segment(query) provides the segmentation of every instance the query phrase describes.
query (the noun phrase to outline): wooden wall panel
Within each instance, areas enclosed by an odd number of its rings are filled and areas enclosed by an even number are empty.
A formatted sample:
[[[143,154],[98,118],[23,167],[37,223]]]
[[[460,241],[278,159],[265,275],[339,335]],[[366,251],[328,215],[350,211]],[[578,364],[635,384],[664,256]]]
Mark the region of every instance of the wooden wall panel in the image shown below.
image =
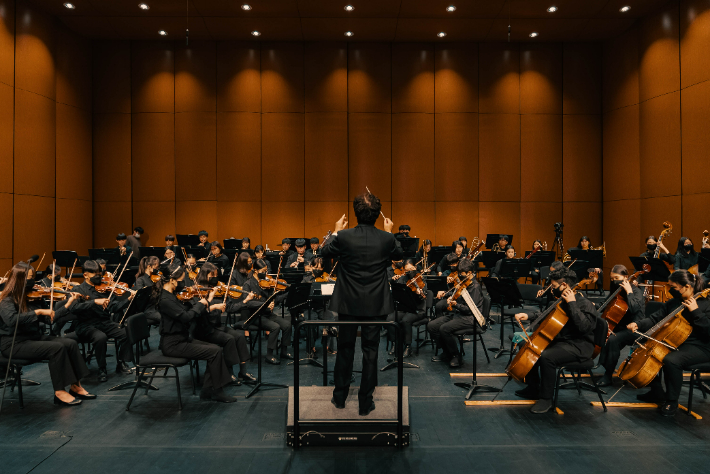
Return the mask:
[[[600,44],[594,43],[563,43],[562,75],[563,114],[600,114],[602,103],[602,48]]]
[[[520,201],[521,194],[520,185],[520,135],[520,116],[516,114],[480,114],[479,119],[479,201]],[[504,175],[507,183],[504,187],[500,185],[501,175]]]
[[[684,89],[681,93],[682,155],[682,189],[684,194],[690,194],[704,192],[710,192],[710,160],[708,160],[708,150],[710,150],[710,80]]]
[[[640,204],[641,215],[640,224],[640,231],[642,240],[649,235],[653,235],[657,237],[662,229],[662,223],[667,220],[674,225],[673,237],[670,241],[676,241],[681,235],[681,228],[675,228],[682,223],[682,210],[681,195],[676,196],[671,196],[641,199]],[[696,229],[694,232],[697,240],[707,225],[708,224],[701,224],[705,226],[701,229]],[[666,243],[669,250],[676,245],[670,246]],[[700,245],[696,245],[697,250]],[[700,240],[696,242],[699,244]]]
[[[305,216],[303,202],[265,202],[262,203],[262,244],[268,243],[271,249],[276,249],[280,248],[281,240],[286,237],[295,237],[305,235],[304,222]]]
[[[702,238],[701,234],[703,230],[708,229],[707,208],[707,203],[710,202],[710,193],[698,193],[700,194],[684,195],[682,198],[682,232],[675,231],[674,225],[674,235],[675,239],[670,240],[675,243],[681,235],[690,236],[694,237],[695,250],[699,250]],[[654,235],[658,234],[657,230]]]
[[[82,38],[71,32],[65,26],[57,29],[56,54],[56,99],[58,103],[70,105],[86,111],[91,111],[92,101],[92,83],[91,44],[89,40]]]
[[[562,182],[563,160],[562,115],[533,114],[533,115],[521,115],[520,150],[520,179],[521,201],[541,201],[562,202],[562,186],[548,186],[542,183],[549,183]],[[498,180],[506,179],[504,173]]]
[[[216,43],[211,41],[201,41],[191,42],[188,47],[181,41],[175,43],[175,112],[216,112],[216,77],[217,73],[216,58]]]
[[[14,87],[15,47],[15,0],[0,0],[0,83]]]
[[[479,112],[484,113],[503,113],[516,114],[520,112],[520,56],[518,44],[496,43],[479,43],[479,64],[487,65],[479,69]]]
[[[56,250],[74,250],[80,255],[88,255],[88,249],[93,247],[92,202],[89,200],[66,199],[56,198]]]
[[[261,53],[261,72],[262,106],[264,112],[304,112],[304,58],[303,43],[263,43]]]
[[[563,156],[562,175],[563,191],[563,201],[602,201],[602,118],[598,115],[563,115],[563,137],[562,144]],[[617,169],[612,164],[612,170]]]
[[[581,236],[586,235],[590,238],[593,246],[596,247],[602,245],[603,238],[606,238],[607,222],[603,217],[603,207],[602,203],[596,202],[564,202],[563,207],[564,237],[564,244],[566,249],[576,246]],[[602,235],[602,220],[604,223],[604,235]],[[551,248],[551,243],[548,241],[548,248]],[[608,225],[615,226],[614,221]]]
[[[131,201],[131,170],[132,166],[131,153],[131,114],[98,114],[94,113],[93,118],[92,138],[93,154],[93,201]]]
[[[180,201],[176,202],[175,211],[175,232],[182,234],[196,234],[201,230],[206,230],[210,235],[210,241],[219,240],[221,243],[222,237],[218,234],[217,213],[217,202],[204,200],[202,201]]]
[[[392,201],[434,201],[434,188],[431,184],[431,177],[434,172],[434,114],[409,113],[409,114],[392,114]]]
[[[348,215],[348,209],[352,206],[350,202],[346,201],[332,202],[307,202],[305,204],[305,211],[304,232],[305,238],[318,237],[321,241],[328,231],[333,231],[335,227],[335,223],[343,214]],[[354,227],[355,223],[351,222],[350,227]]]
[[[604,221],[604,237],[607,249],[607,257],[604,261],[605,287],[608,282],[608,273],[615,264],[632,265],[627,257],[639,255],[643,250],[641,245],[643,237],[640,228],[640,199],[633,199],[623,201],[605,202],[603,211]],[[658,236],[658,231],[653,234]],[[593,246],[598,244],[593,242]]]
[[[174,114],[162,113],[141,113],[132,115],[131,133],[132,163],[131,171],[132,175],[132,195],[134,201],[175,201],[176,188],[175,175],[174,144]]]
[[[640,104],[639,113],[639,126],[641,194],[641,198],[676,195],[681,195],[681,149],[680,92],[675,92],[650,99]]]
[[[392,111],[391,94],[392,68],[391,44],[365,43],[350,43],[348,51],[348,112],[379,112],[388,113]]]
[[[605,43],[603,54],[603,108],[604,112],[639,103],[639,73],[638,69],[639,47],[638,28],[633,28],[624,34]]]
[[[429,43],[422,44],[416,43],[393,43],[392,86],[393,95],[392,102],[392,109],[393,113],[402,112],[413,112],[434,113],[434,46]]]
[[[710,70],[705,65],[706,60],[710,55],[710,4],[704,0],[682,0],[680,4],[680,76],[682,88],[705,81],[710,80]]]
[[[130,201],[122,202],[107,202],[93,201],[93,246],[96,248],[111,247],[116,245],[115,240],[116,235],[121,232],[130,234],[134,227],[132,223],[132,204]],[[152,225],[152,221],[148,224]]]
[[[129,41],[93,41],[92,69],[93,73],[92,90],[93,95],[92,108],[93,113],[105,112],[131,113],[131,49]]]
[[[14,121],[14,88],[1,82],[0,87],[0,167],[3,171],[0,175],[0,192],[5,192],[9,193],[13,192],[13,143]]]
[[[22,20],[16,22],[15,69],[15,86],[19,89],[41,95],[52,100],[56,97],[55,77],[56,73],[55,66],[56,41],[54,19],[49,15],[34,8],[29,2],[21,1],[16,3],[16,16]]]
[[[58,198],[80,199],[86,201],[92,201],[92,136],[91,113],[88,111],[59,103],[56,104],[56,194]],[[126,183],[122,184],[121,192],[126,192]],[[123,162],[116,162],[113,167],[120,166]],[[112,180],[117,178],[112,174]]]
[[[639,90],[639,100],[644,101],[648,99],[679,90],[680,86],[679,51],[679,15],[677,2],[672,2],[668,7],[640,21]]]
[[[131,52],[131,91],[132,95],[131,112],[175,112],[175,73],[173,43],[162,41],[144,41],[132,43]]]
[[[437,113],[452,112],[478,112],[478,48],[473,47],[469,44],[459,44],[452,43],[444,45],[435,45],[435,107]]]
[[[261,115],[252,113],[217,113],[217,201],[261,201],[261,171],[262,167],[261,154]]]
[[[537,44],[525,44],[520,46],[520,112],[524,114],[562,114],[562,46],[557,43],[539,43]]]
[[[262,201],[301,201],[301,206],[304,199],[304,114],[272,113],[262,115]]]
[[[175,234],[176,224],[175,202],[145,201],[143,202],[133,201],[133,222],[131,229],[135,227],[140,226],[144,228],[145,232],[141,238],[142,245],[147,246],[162,246],[165,244],[164,237],[169,234]]]
[[[521,229],[521,234],[516,240],[515,246],[518,257],[525,257],[525,250],[532,250],[532,245],[533,241],[538,239],[548,243],[548,249],[551,249],[553,243],[555,238],[554,223],[562,221],[563,215],[563,204],[560,202],[520,202]]]
[[[418,237],[422,240],[425,239],[436,240],[436,218],[435,214],[436,203],[432,202],[392,202],[392,219],[395,224],[393,232],[397,232],[398,227],[405,224],[411,227],[411,236]]]
[[[33,254],[37,254],[41,257],[46,251],[45,263],[51,257],[51,253],[55,248],[55,231],[53,223],[55,222],[55,199],[51,197],[34,196],[15,194],[13,210],[13,261],[28,260]]]
[[[479,202],[435,202],[436,222],[436,232],[435,239],[431,239],[434,245],[451,245],[452,242],[462,236],[468,237],[470,243],[474,237],[482,235],[479,232]]]
[[[11,225],[13,221],[13,194],[9,193],[0,193],[0,220],[3,224],[0,228],[0,259],[12,259],[13,255],[13,226]]]
[[[349,189],[350,199],[364,192],[366,186],[383,201],[390,201],[392,196],[391,182],[392,178],[392,168],[391,155],[392,151],[391,114],[350,114],[348,118],[349,146]]]
[[[260,44],[241,42],[217,42],[217,111],[261,112],[261,85],[260,68],[261,61]]]
[[[520,232],[521,228],[521,217],[520,202],[479,202],[479,237],[484,238],[486,234],[493,233],[514,235],[513,245],[517,245],[520,240],[521,236]]]
[[[16,88],[15,95],[14,192],[18,194],[27,194],[54,197],[55,193],[55,179],[56,103],[52,99]]]
[[[479,139],[478,135],[479,125],[479,115],[475,113],[444,113],[435,115],[435,163],[434,176],[436,201],[478,201],[479,163],[478,157],[479,149]],[[428,177],[425,183],[431,183],[432,178]]]
[[[639,146],[639,105],[634,105],[609,112],[604,115],[603,130],[603,169],[606,170],[604,174],[603,191],[605,201],[624,199],[637,199],[640,195],[640,169]],[[614,169],[614,173],[607,172]]]
[[[216,124],[216,112],[186,112],[175,114],[175,159],[176,199],[187,201],[198,200],[213,201],[217,199],[217,162],[216,143],[217,139]]]
[[[1,271],[3,275],[4,274],[12,268],[13,264],[13,260],[11,259],[1,259],[0,257],[0,273]]]
[[[305,113],[305,201],[348,201],[348,137],[347,114],[343,112],[332,112],[328,113]]]
[[[261,202],[235,202],[217,201],[217,218],[218,236],[222,239],[230,237],[240,238],[249,237],[252,242],[252,248],[263,241],[261,230],[262,217],[261,210]]]
[[[306,43],[304,53],[305,99],[305,112],[347,112],[347,70],[348,51],[346,43]]]

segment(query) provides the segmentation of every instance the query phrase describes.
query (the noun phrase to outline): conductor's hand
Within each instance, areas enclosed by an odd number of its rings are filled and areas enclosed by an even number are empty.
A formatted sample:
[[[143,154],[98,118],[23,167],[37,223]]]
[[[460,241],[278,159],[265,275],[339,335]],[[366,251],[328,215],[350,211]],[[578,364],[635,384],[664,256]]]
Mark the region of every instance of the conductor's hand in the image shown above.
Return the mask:
[[[631,323],[627,325],[627,329],[628,329],[633,332],[638,330],[638,324],[634,322]]]
[[[394,224],[392,220],[388,218],[384,218],[384,230],[390,233],[392,233],[392,230],[394,226]]]
[[[341,218],[335,223],[335,228],[334,232],[338,232],[347,228],[348,222],[347,218],[345,214],[343,214]]]
[[[525,321],[529,319],[528,314],[524,313],[519,313],[515,314],[515,319],[518,321]]]

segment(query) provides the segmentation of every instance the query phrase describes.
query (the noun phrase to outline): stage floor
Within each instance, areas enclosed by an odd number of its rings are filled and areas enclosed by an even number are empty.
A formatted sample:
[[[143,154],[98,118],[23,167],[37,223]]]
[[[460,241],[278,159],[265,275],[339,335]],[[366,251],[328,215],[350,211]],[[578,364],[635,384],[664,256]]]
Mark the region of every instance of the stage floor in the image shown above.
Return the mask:
[[[532,415],[525,406],[468,407],[463,404],[466,391],[453,385],[462,378],[452,378],[448,366],[430,362],[433,350],[428,346],[410,361],[420,365],[420,369],[405,369],[405,385],[409,386],[410,446],[398,451],[394,448],[326,448],[308,447],[295,451],[286,446],[287,389],[265,390],[246,400],[250,386],[230,387],[227,392],[241,397],[236,404],[226,405],[201,401],[193,395],[188,369],[181,370],[183,410],[178,412],[174,379],[156,381],[159,392],[138,393],[129,413],[124,410],[131,391],[107,392],[110,387],[132,377],[111,375],[107,383],[97,385],[95,361],[89,366],[93,373],[84,386],[100,397],[75,408],[57,408],[52,403],[53,395],[46,365],[27,367],[24,377],[43,382],[39,387],[25,387],[25,409],[19,409],[16,393],[8,393],[0,417],[0,473],[70,473],[188,472],[193,473],[237,472],[241,474],[291,473],[457,473],[461,472],[510,473],[630,472],[663,473],[689,472],[706,474],[710,469],[710,402],[696,392],[693,410],[703,417],[702,421],[681,413],[672,418],[663,418],[652,409],[594,408],[589,402],[597,399],[595,393],[564,390],[558,403],[564,414]],[[279,366],[264,365],[264,381],[293,385],[293,368],[283,363]],[[479,372],[502,373],[508,356],[486,362],[479,344]],[[322,385],[321,368],[302,365],[302,386]],[[487,348],[498,347],[499,325],[483,336]],[[396,369],[379,373],[379,384],[396,386]],[[633,403],[637,392],[625,387],[613,400]],[[512,400],[519,383],[511,381],[497,399]],[[506,379],[502,377],[479,378],[479,382],[502,388]],[[466,364],[456,372],[471,372],[471,344],[467,344]],[[473,400],[491,400],[496,393],[477,393]],[[380,366],[387,362],[383,338],[380,353]],[[681,404],[687,402],[687,389],[681,394]],[[152,347],[158,347],[156,335],[151,340]],[[256,365],[250,363],[249,372],[256,373]]]

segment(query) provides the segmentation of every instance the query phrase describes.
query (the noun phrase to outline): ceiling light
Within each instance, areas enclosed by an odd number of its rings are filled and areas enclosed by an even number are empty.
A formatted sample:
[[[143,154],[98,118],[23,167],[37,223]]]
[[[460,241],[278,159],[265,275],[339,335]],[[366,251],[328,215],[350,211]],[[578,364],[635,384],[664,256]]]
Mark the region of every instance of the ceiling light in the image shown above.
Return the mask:
[[[252,35],[256,37],[260,36],[262,34],[259,31],[255,30],[251,32]]]
[[[553,6],[548,7],[547,11],[551,13],[552,13],[556,12],[558,8],[557,7],[553,5]]]
[[[353,5],[347,5],[344,7],[345,11],[350,12],[354,10],[355,9]]]
[[[628,12],[630,10],[630,6],[624,6],[622,7],[621,7],[619,11],[623,13]]]
[[[164,36],[168,35],[166,34],[168,33],[164,30],[159,30],[159,35]]]
[[[145,3],[141,3],[138,5],[140,9],[145,10],[149,10],[150,7]]]
[[[534,38],[538,36],[538,33],[536,32],[532,32],[528,35],[532,38]]]
[[[63,4],[66,8],[72,10],[76,8],[74,4],[67,2]]]
[[[441,38],[445,37],[448,34],[444,32],[440,32],[436,34],[438,35],[437,36]]]
[[[452,5],[451,5],[446,8],[447,13],[448,12],[454,12],[456,10],[456,6]]]
[[[241,8],[246,11],[250,11],[252,9],[251,5],[247,4],[243,4],[242,3]]]
[[[354,36],[354,33],[352,31],[348,31],[344,33],[346,35],[344,36],[350,37]]]

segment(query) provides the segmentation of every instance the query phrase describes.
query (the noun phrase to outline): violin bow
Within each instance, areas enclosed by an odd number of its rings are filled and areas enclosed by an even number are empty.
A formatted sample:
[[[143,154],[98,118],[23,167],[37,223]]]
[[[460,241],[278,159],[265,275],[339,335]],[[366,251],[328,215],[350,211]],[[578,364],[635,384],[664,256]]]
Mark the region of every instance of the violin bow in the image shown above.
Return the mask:
[[[45,252],[40,260],[40,261],[36,268],[39,270],[41,267],[42,262],[46,255],[46,252]],[[52,276],[53,278],[53,275]]]
[[[368,193],[368,194],[372,194],[368,187],[366,185],[366,189]],[[382,215],[383,219],[387,219],[381,210],[380,213]]]
[[[50,309],[53,313],[53,302],[54,286],[53,282],[54,278],[54,274],[56,271],[56,259],[54,259],[52,265],[52,282],[50,292],[50,300],[49,305]],[[51,321],[53,321],[53,314],[51,317]]]
[[[226,303],[228,298],[229,298],[229,291],[233,274],[233,273],[238,255],[235,255],[227,284],[227,288],[226,293],[224,299],[224,303]],[[225,305],[225,309],[226,311],[226,307]]]
[[[279,266],[277,270],[276,279],[274,287],[274,291],[273,294],[276,294],[276,292],[278,284],[278,280],[280,273],[281,266],[283,261],[283,255],[281,255],[280,258]]]
[[[118,279],[114,280],[111,292],[106,300],[110,300],[115,291],[116,288],[119,281],[128,265],[129,261],[133,254],[133,251],[132,251],[125,263],[123,268],[121,272],[118,277]]]
[[[73,275],[78,259],[75,259],[75,260],[72,267],[69,278],[66,283],[64,287],[64,289],[68,291],[69,290],[69,286],[71,283],[71,279],[73,276]]]

